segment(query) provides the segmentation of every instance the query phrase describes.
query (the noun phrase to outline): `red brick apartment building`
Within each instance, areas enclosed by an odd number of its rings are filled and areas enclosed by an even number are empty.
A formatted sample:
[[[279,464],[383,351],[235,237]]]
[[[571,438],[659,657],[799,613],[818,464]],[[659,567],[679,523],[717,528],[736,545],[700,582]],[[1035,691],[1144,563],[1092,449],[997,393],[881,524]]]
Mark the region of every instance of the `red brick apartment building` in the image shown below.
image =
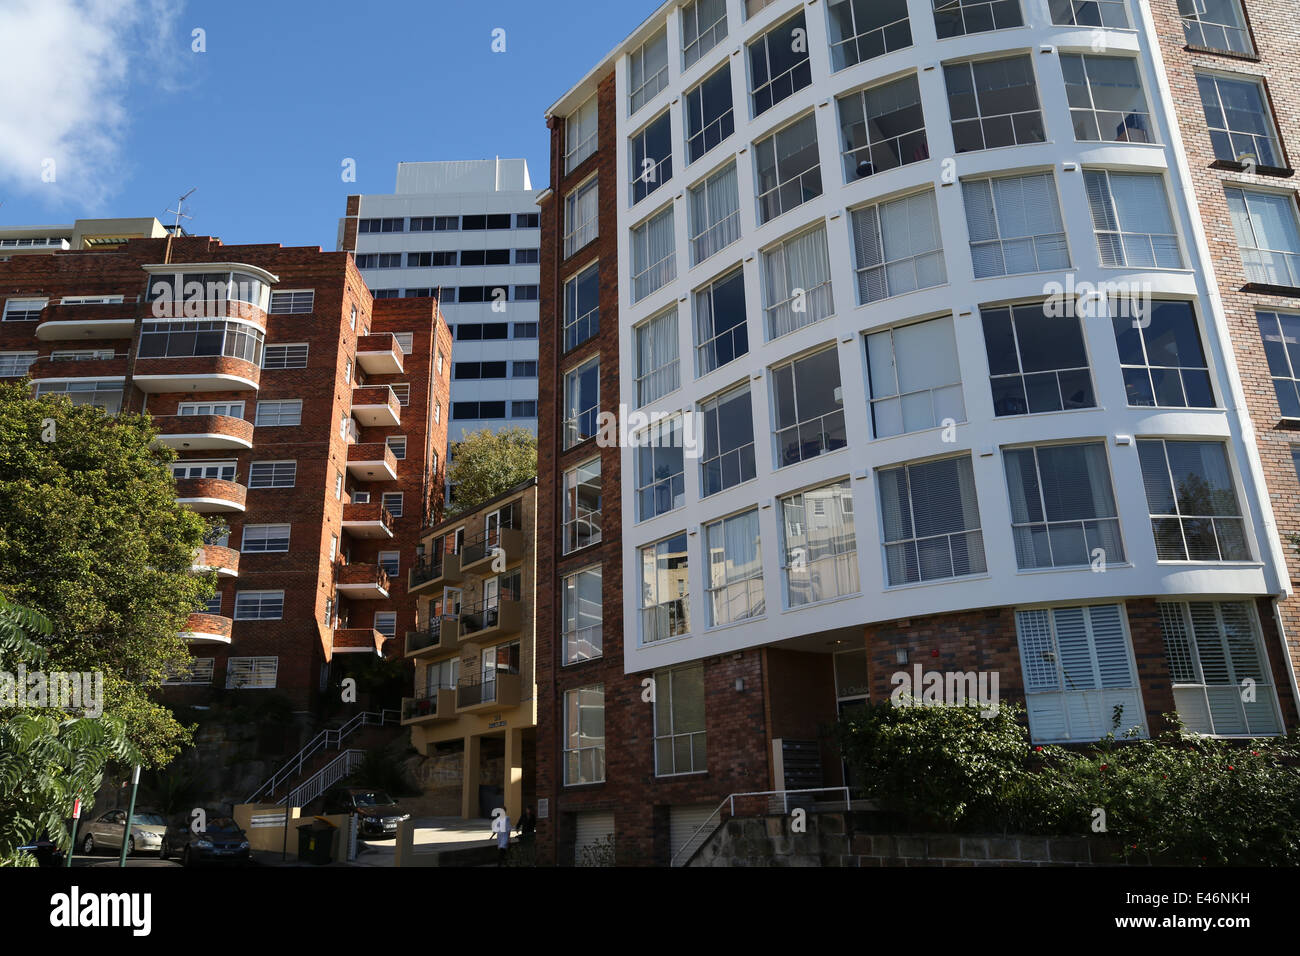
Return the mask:
[[[440,516],[452,341],[434,299],[374,301],[349,254],[274,245],[226,245],[208,236],[101,240],[93,248],[0,257],[0,375],[31,378],[36,394],[66,394],[73,402],[153,415],[163,441],[179,453],[174,468],[179,501],[223,525],[196,557],[196,567],[217,571],[220,593],[188,620],[194,674],[168,689],[174,699],[198,703],[206,688],[275,689],[305,711],[344,673],[349,654],[401,656],[391,639],[417,626],[415,602],[407,596],[408,573],[423,526]]]
[[[618,864],[683,865],[708,835],[710,815],[729,794],[835,787],[850,783],[825,731],[846,708],[889,698],[899,673],[997,674],[1001,699],[1025,704],[1034,741],[1088,743],[1108,733],[1117,706],[1125,729],[1155,737],[1172,711],[1193,731],[1230,738],[1279,734],[1296,725],[1300,631],[1292,583],[1300,558],[1287,536],[1300,532],[1300,214],[1288,150],[1298,148],[1296,5],[1266,0],[879,0],[667,0],[547,111],[552,175],[542,199],[537,632],[539,845],[543,861],[572,864],[610,836]],[[646,414],[616,446],[600,440],[600,414]],[[1133,290],[1147,309],[1134,320],[1122,290]],[[1112,290],[1095,299],[1073,298],[1082,283]]]

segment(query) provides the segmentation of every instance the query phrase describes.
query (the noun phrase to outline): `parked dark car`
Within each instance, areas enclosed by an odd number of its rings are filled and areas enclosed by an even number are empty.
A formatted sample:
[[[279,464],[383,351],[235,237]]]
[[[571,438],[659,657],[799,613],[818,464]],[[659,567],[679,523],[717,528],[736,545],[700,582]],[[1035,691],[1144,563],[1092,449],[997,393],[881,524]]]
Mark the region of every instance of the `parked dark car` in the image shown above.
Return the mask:
[[[20,850],[26,852],[33,856],[40,867],[59,867],[64,865],[65,859],[64,852],[50,839],[48,831],[43,831],[39,838],[34,841],[18,848]]]
[[[325,795],[324,810],[325,815],[356,813],[359,819],[359,829],[363,836],[394,836],[399,823],[410,818],[410,813],[401,813],[395,800],[384,791],[368,788],[340,788]]]
[[[221,816],[208,817],[206,829],[195,833],[188,817],[177,818],[168,826],[162,842],[161,857],[165,859],[178,855],[183,866],[188,866],[203,863],[220,863],[247,864],[250,859],[250,845],[245,833],[232,818]]]

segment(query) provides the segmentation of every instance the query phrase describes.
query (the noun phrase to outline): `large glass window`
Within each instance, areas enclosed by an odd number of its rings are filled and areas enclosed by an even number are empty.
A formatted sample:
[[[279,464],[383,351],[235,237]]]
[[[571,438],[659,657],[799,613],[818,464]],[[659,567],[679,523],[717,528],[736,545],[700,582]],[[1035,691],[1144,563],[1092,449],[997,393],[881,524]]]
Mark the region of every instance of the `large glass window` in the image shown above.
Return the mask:
[[[762,253],[765,300],[766,332],[769,339],[777,338],[834,314],[834,304],[825,226],[819,226],[783,241]]]
[[[566,119],[565,165],[566,174],[571,172],[596,150],[598,130],[597,123],[597,97],[593,94],[586,102]],[[439,223],[440,227],[444,225],[454,229],[452,223]],[[453,217],[438,217],[440,219]]]
[[[1260,81],[1253,79],[1228,77],[1215,74],[1198,74],[1197,81],[1206,121],[1216,159],[1221,161],[1272,167],[1282,166],[1273,123]]]
[[[629,115],[634,114],[666,87],[668,80],[668,49],[666,29],[662,29],[631,53],[628,58],[629,80]]]
[[[275,591],[241,591],[236,594],[234,617],[235,621],[252,620],[278,620],[282,618],[284,602],[284,590]]]
[[[846,183],[930,158],[922,105],[916,74],[903,78],[853,93],[837,99],[842,140],[842,152]]]
[[[704,670],[702,661],[688,665],[654,672],[655,765],[657,777],[702,772],[707,771]]]
[[[735,132],[730,66],[727,64],[712,74],[685,95],[685,108],[687,163],[693,163]]]
[[[1022,570],[1040,568],[1089,566],[1099,554],[1103,564],[1122,564],[1125,557],[1105,446],[1100,442],[1005,449],[1004,462],[1012,509],[1012,529],[1018,567]]]
[[[257,403],[255,414],[255,426],[260,427],[271,427],[294,426],[301,424],[302,410],[302,400],[298,399],[261,401]]]
[[[1105,170],[1085,170],[1084,178],[1102,265],[1155,268],[1181,268],[1183,264],[1177,234],[1162,177],[1158,174],[1113,172]]]
[[[116,415],[121,411],[124,385],[122,381],[109,381],[80,380],[68,382],[36,382],[36,396],[62,395],[75,405],[91,405],[104,410],[107,414]]]
[[[758,511],[755,509],[708,524],[705,528],[705,546],[708,559],[708,583],[707,587],[709,627],[734,623],[763,615],[765,608]]]
[[[604,691],[603,684],[596,684],[565,692],[565,707],[564,784],[568,786],[603,782],[605,778],[605,734]]]
[[[564,349],[568,351],[587,341],[599,331],[599,263],[594,263],[565,283]]]
[[[638,520],[643,521],[674,510],[684,505],[684,452],[681,416],[674,416],[657,423],[645,432],[634,437],[636,468],[636,491],[638,506]]]
[[[1252,56],[1255,52],[1252,40],[1246,26],[1240,0],[1177,0],[1179,12],[1182,18],[1186,43],[1191,46]]]
[[[637,372],[637,407],[650,403],[675,390],[680,386],[680,369],[677,308],[675,306],[635,328]]]
[[[1224,189],[1248,282],[1291,288],[1300,287],[1300,230],[1297,226],[1294,194],[1273,193],[1230,187]]]
[[[659,213],[632,230],[632,301],[638,301],[653,293],[677,277],[673,205],[669,205]]]
[[[632,138],[629,153],[631,165],[631,201],[634,206],[672,178],[672,155],[670,113],[666,111]]]
[[[1061,61],[1076,139],[1080,141],[1098,141],[1151,143],[1157,140],[1139,75],[1137,61],[1128,57],[1062,54]]]
[[[936,33],[940,39],[988,31],[1024,26],[1019,0],[933,0]]]
[[[695,293],[695,315],[697,350],[697,374],[703,375],[748,353],[748,344],[743,267],[738,267],[732,272],[719,278]]]
[[[771,370],[774,426],[774,444],[778,468],[797,463],[847,446],[837,347],[833,346]]]
[[[761,225],[821,195],[823,189],[818,151],[815,115],[808,115],[754,145],[758,178],[758,217]]]
[[[1124,376],[1129,406],[1186,407],[1214,407],[1215,402],[1194,308],[1190,302],[1157,300],[1151,302],[1143,323],[1121,315],[1112,320]]]
[[[860,588],[852,493],[847,479],[839,482],[780,498],[783,566],[783,581],[787,606],[795,607],[859,592]]]
[[[879,438],[936,427],[949,420],[955,423],[967,421],[952,317],[945,317],[866,335],[872,424],[874,436]]]
[[[998,59],[959,63],[944,66],[955,148],[958,153],[1045,141],[1045,132],[1031,59],[1026,54]]]
[[[1256,316],[1281,416],[1285,418],[1300,418],[1300,315],[1288,313],[1258,312]]]
[[[599,407],[599,358],[593,358],[565,375],[565,394],[564,445],[566,449],[596,435]]]
[[[970,456],[960,457],[883,469],[878,474],[882,516],[884,556],[888,582],[890,586],[983,573],[986,567],[977,497]]]
[[[1124,29],[1129,28],[1130,24],[1126,8],[1126,0],[1047,0],[1053,24]]]
[[[1140,438],[1137,443],[1158,557],[1161,561],[1249,561],[1251,556],[1241,509],[1224,443],[1212,441],[1178,441]]]
[[[566,230],[564,241],[564,254],[567,259],[598,237],[598,179],[594,177],[568,195],[565,202]]]
[[[1025,175],[963,181],[963,194],[975,276],[979,278],[1068,269],[1071,263],[1053,173],[1036,173]]]
[[[698,264],[740,238],[739,200],[736,164],[732,163],[718,171],[690,190],[690,208],[692,264]]]
[[[601,516],[602,506],[601,463],[598,457],[565,472],[563,522],[562,532],[564,553],[569,553],[597,543],[601,540]]]
[[[748,46],[749,55],[753,114],[756,117],[811,83],[811,71],[808,49],[808,38],[804,13],[800,12],[768,31]]]
[[[141,331],[138,356],[142,359],[172,357],[223,356],[234,357],[261,366],[263,354],[264,334],[258,327],[240,322],[215,320],[217,321],[145,321]]]
[[[829,6],[832,70],[837,71],[878,56],[911,46],[912,38],[906,0],[832,0]]]
[[[755,477],[756,465],[750,387],[743,385],[703,403],[700,408],[702,421],[703,451],[701,458],[701,497],[709,496]]]
[[[727,19],[726,0],[693,0],[682,8],[683,69],[688,69],[727,35]]]
[[[1097,407],[1080,320],[1075,316],[1052,317],[1042,303],[1029,305],[981,310],[983,328],[990,371],[995,414],[1002,416]]]
[[[642,570],[641,631],[642,644],[687,634],[690,630],[689,565],[687,546],[687,536],[684,532],[640,549]]]
[[[564,663],[569,664],[602,657],[602,621],[603,617],[602,568],[597,565],[564,577],[562,605],[564,648]]]
[[[944,284],[947,280],[937,209],[933,189],[923,192],[854,210],[852,215],[859,300],[862,304]]]
[[[243,538],[240,550],[246,553],[270,553],[274,552],[287,553],[290,547],[290,524],[263,524],[261,525],[246,525],[243,530]]]

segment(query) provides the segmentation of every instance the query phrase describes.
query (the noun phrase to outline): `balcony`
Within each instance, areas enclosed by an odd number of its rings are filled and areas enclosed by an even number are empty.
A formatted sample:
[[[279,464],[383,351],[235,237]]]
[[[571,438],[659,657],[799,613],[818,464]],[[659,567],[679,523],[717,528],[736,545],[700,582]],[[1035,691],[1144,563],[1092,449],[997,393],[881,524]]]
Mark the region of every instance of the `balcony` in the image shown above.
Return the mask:
[[[464,543],[460,557],[461,570],[465,573],[480,574],[492,570],[498,547],[504,554],[504,566],[499,566],[497,570],[501,570],[517,562],[522,558],[524,549],[524,536],[521,530],[510,528],[499,528],[489,533],[485,533]]]
[[[381,375],[401,374],[404,370],[404,355],[393,333],[375,333],[358,338],[356,359],[358,366],[368,374]]]
[[[350,475],[359,481],[392,481],[397,479],[397,460],[391,448],[384,442],[371,443],[349,444],[347,454],[347,468]]]
[[[394,520],[388,510],[379,503],[350,503],[343,506],[342,529],[355,538],[393,538]]]
[[[381,600],[389,598],[390,577],[379,564],[348,564],[339,566],[336,584],[336,589],[339,594],[354,600]]]
[[[463,580],[463,574],[461,568],[461,556],[457,553],[444,553],[435,560],[422,560],[412,567],[409,574],[408,587],[408,594],[418,594],[445,585],[457,584]]]
[[[125,377],[128,359],[125,351],[115,353],[111,350],[96,350],[96,358],[55,358],[48,356],[37,359],[29,366],[28,375],[33,381],[66,381],[70,379],[120,379]]]
[[[457,687],[457,712],[469,713],[495,709],[502,709],[517,706],[520,700],[521,678],[519,674],[498,671],[494,679],[483,681],[461,681]]]
[[[232,620],[226,617],[205,613],[193,613],[189,615],[185,631],[181,632],[181,638],[193,644],[214,644],[229,645],[231,641]]]
[[[254,427],[252,423],[244,419],[223,415],[172,415],[153,418],[159,433],[157,442],[180,451],[191,450],[246,450],[252,448]]]
[[[412,658],[427,656],[432,653],[454,648],[458,640],[459,626],[456,618],[444,618],[435,617],[424,629],[406,632],[405,657]]]
[[[512,595],[501,595],[496,598],[473,605],[462,606],[459,617],[459,642],[463,644],[468,642],[483,643],[514,635],[520,631],[522,620],[522,603]]]
[[[198,513],[243,513],[246,509],[246,487],[236,482],[213,478],[186,478],[176,480],[177,503],[187,506]]]
[[[141,358],[137,360],[133,383],[145,393],[232,391],[257,391],[260,381],[260,368],[246,360],[230,356],[193,356],[174,358]]]
[[[388,385],[354,387],[352,394],[352,415],[361,426],[372,427],[394,427],[400,425],[400,405],[395,393]]]
[[[335,629],[333,633],[332,654],[349,653],[358,653],[381,654],[383,645],[387,638],[382,634],[372,628],[358,628],[354,629]]]
[[[90,341],[102,339],[124,338],[128,339],[133,336],[138,306],[137,298],[133,297],[128,301],[113,303],[98,303],[64,304],[60,302],[52,302],[47,305],[36,328],[36,338],[41,341],[68,341],[73,340]]]
[[[197,551],[191,570],[198,572],[215,571],[219,578],[233,578],[238,576],[238,570],[240,553],[232,548],[214,545],[204,545]]]
[[[439,687],[430,691],[411,697],[402,698],[402,725],[431,723],[436,720],[453,719],[456,715],[456,689]]]

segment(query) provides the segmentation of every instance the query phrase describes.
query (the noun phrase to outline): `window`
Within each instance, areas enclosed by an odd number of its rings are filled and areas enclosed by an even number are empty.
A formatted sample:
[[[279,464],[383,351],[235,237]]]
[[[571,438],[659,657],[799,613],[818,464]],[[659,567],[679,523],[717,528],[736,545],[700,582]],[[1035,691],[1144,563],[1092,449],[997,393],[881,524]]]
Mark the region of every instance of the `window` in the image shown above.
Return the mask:
[[[633,438],[636,464],[636,492],[638,504],[638,521],[644,521],[681,507],[685,504],[684,483],[684,451],[681,416],[675,416],[657,423]]]
[[[728,63],[712,74],[685,95],[685,108],[687,163],[693,163],[733,134],[735,130],[730,67]]]
[[[30,366],[37,358],[38,352],[5,352],[0,354],[0,377],[22,377],[26,375]]]
[[[760,226],[821,195],[822,183],[816,130],[815,115],[808,115],[754,145],[758,179],[758,217]]]
[[[705,695],[703,662],[654,672],[655,772],[659,777],[704,772],[708,769],[705,726]]]
[[[1026,54],[1005,58],[947,65],[944,69],[955,146],[957,153],[1045,141],[1045,132],[1031,60]]]
[[[515,229],[535,229],[540,228],[540,213],[532,213],[522,214],[515,214]]]
[[[879,438],[937,427],[948,421],[965,423],[966,417],[952,317],[945,317],[866,335],[871,415],[874,437]]]
[[[236,474],[236,462],[232,460],[228,461],[188,461],[172,463],[171,468],[173,475],[177,480],[194,479],[210,479],[228,481],[234,481]]]
[[[526,400],[524,401],[511,401],[510,406],[510,418],[537,418],[537,402],[533,400]]]
[[[648,404],[677,389],[680,385],[680,371],[677,310],[675,306],[669,310],[636,327],[635,332],[637,372],[637,407]]]
[[[1246,26],[1240,0],[1178,0],[1178,9],[1182,18],[1186,43],[1190,46],[1251,56],[1256,52]]]
[[[539,301],[539,285],[516,285],[512,287],[512,301]]]
[[[889,585],[893,586],[983,573],[987,570],[971,458],[966,456],[880,470],[878,474],[883,530],[884,561]]]
[[[595,436],[599,407],[599,358],[594,358],[565,375],[566,414],[565,419],[565,449]]]
[[[1124,376],[1129,406],[1214,408],[1215,402],[1195,313],[1191,302],[1156,300],[1150,303],[1145,325],[1126,316],[1113,317],[1114,330]]]
[[[602,657],[602,615],[603,611],[602,582],[602,568],[597,565],[565,577],[562,592],[564,659],[565,665]]]
[[[694,0],[682,8],[683,69],[688,69],[727,35],[726,0]]]
[[[864,304],[922,289],[946,284],[947,278],[934,191],[930,190],[852,211],[859,303]]]
[[[250,466],[248,485],[249,489],[270,488],[291,488],[295,486],[296,480],[296,461],[281,461],[277,462],[253,462]]]
[[[276,591],[241,591],[236,593],[234,620],[278,620],[282,618],[284,602],[284,590]]]
[[[1068,25],[1127,29],[1130,25],[1126,9],[1125,0],[1048,0],[1052,21],[1055,25]]]
[[[358,268],[363,270],[374,269],[401,268],[402,264],[402,253],[371,253],[356,255],[356,263]]]
[[[645,222],[632,230],[632,301],[640,301],[676,278],[675,239],[673,206],[669,205]]]
[[[289,552],[290,536],[290,524],[264,524],[262,525],[245,525],[243,532],[242,552],[251,553],[285,553]]]
[[[709,627],[735,623],[764,615],[766,610],[761,554],[758,511],[755,509],[705,525],[705,545],[708,562],[707,604]]]
[[[1190,732],[1220,736],[1267,736],[1281,733],[1277,696],[1258,627],[1248,602],[1160,602],[1161,627],[1177,712]],[[1253,683],[1254,695],[1242,693],[1248,681]]]
[[[303,314],[312,312],[314,301],[314,290],[297,290],[295,291],[272,291],[270,299],[269,314]]]
[[[739,200],[736,164],[732,163],[710,176],[690,191],[689,201],[692,253],[692,264],[698,264],[740,238]]]
[[[276,687],[278,664],[278,657],[232,657],[227,660],[226,681],[226,689],[272,689]]]
[[[746,384],[702,403],[700,410],[703,423],[703,454],[701,458],[701,497],[706,497],[754,478],[756,474],[756,462],[750,388]]]
[[[219,616],[222,610],[222,595],[218,593],[210,597],[200,606],[202,613]]]
[[[261,366],[264,334],[261,329],[241,321],[147,321],[143,323],[138,349],[138,357],[144,359],[171,357],[224,356],[237,358]]]
[[[1248,282],[1291,288],[1300,287],[1300,231],[1297,227],[1294,198],[1288,194],[1263,192],[1230,187],[1225,189],[1232,219]]]
[[[668,82],[668,56],[667,33],[664,28],[628,55],[629,115],[633,115],[665,88]]]
[[[441,417],[441,405],[440,401],[435,401],[434,405],[433,416],[435,424],[440,423]]]
[[[565,283],[565,313],[564,346],[565,351],[571,350],[594,336],[599,328],[599,267],[596,262]]]
[[[1227,163],[1248,164],[1275,168],[1284,166],[1271,117],[1260,82],[1254,79],[1198,74],[1197,81],[1206,121],[1216,159]]]
[[[390,387],[397,399],[400,406],[407,406],[410,402],[410,383],[390,383]]]
[[[405,460],[407,453],[407,440],[405,436],[392,436],[385,439],[387,447],[392,451],[396,460]]]
[[[1043,304],[981,310],[984,335],[990,371],[995,415],[1002,416],[1097,407],[1082,330],[1078,316],[1054,317]]]
[[[599,543],[601,539],[601,496],[600,459],[596,458],[584,463],[565,473],[563,520],[563,545],[565,554]]]
[[[1145,718],[1123,612],[1118,604],[1016,611],[1016,619],[1021,661],[1032,740],[1046,742],[1095,742],[1114,731],[1118,736],[1136,726],[1146,736]],[[1116,708],[1120,714],[1119,727],[1113,726]]]
[[[524,361],[513,361],[511,364],[511,378],[538,378],[538,364],[536,360],[526,360]]]
[[[6,300],[3,315],[3,321],[37,321],[46,305],[48,300],[44,298],[34,298],[26,299],[12,298]]]
[[[408,225],[408,231],[413,232],[431,232],[435,230],[435,221],[434,217],[410,217]]]
[[[381,503],[383,507],[395,518],[399,518],[403,516],[403,510],[404,494],[400,492],[387,492],[382,495]]]
[[[465,231],[498,230],[507,230],[512,228],[512,218],[510,214],[465,215],[461,218],[461,229]]]
[[[1300,315],[1286,313],[1258,312],[1256,316],[1280,412],[1282,417],[1300,419]]]
[[[995,30],[1012,28],[1024,25],[1018,0],[933,0],[936,33],[939,39]]]
[[[641,589],[641,642],[647,644],[688,634],[690,630],[689,563],[686,534],[683,532],[640,549],[642,574]]]
[[[844,96],[837,100],[842,140],[842,154],[846,183],[905,165],[930,158],[917,77],[913,74],[894,81]]]
[[[634,206],[673,177],[672,169],[670,113],[666,111],[632,138],[629,153],[631,164],[631,201]]]
[[[847,446],[837,349],[833,346],[772,370],[772,393],[774,425],[774,444],[778,469]]]
[[[434,227],[435,231],[457,231],[459,228],[459,216],[436,216],[434,219]]]
[[[308,343],[287,345],[265,345],[262,368],[267,369],[294,369],[307,367]]]
[[[1053,173],[1039,173],[1025,175],[963,181],[963,194],[975,277],[981,278],[1070,268],[1069,253]]]
[[[1102,265],[1157,268],[1181,268],[1183,264],[1177,236],[1162,177],[1158,174],[1112,172],[1105,170],[1085,170],[1084,178]]]
[[[565,713],[564,782],[566,786],[599,783],[605,781],[605,764],[604,691],[602,683],[564,692]]]
[[[388,612],[375,612],[374,617],[373,629],[388,638],[392,638],[396,636],[396,612],[386,611]]]
[[[1018,567],[1022,570],[1039,568],[1088,566],[1099,555],[1105,564],[1121,564],[1125,558],[1105,448],[1102,442],[1037,446],[1004,450],[1004,463],[1011,500],[1012,530]]]
[[[336,561],[338,554],[339,537],[335,534],[331,534],[331,537],[329,553],[329,561],[332,563]]]
[[[752,114],[756,117],[811,83],[811,72],[808,49],[808,37],[804,13],[800,12],[768,31],[748,46],[752,100]]]
[[[361,219],[359,223],[359,232],[363,234],[372,233],[399,233],[404,231],[404,218],[372,218],[370,219]]]
[[[751,19],[764,9],[771,4],[775,0],[744,0],[745,20]]]
[[[784,241],[762,253],[765,301],[766,332],[769,339],[775,339],[834,314],[834,305],[825,227],[819,226]]]
[[[598,179],[594,177],[567,195],[565,204],[566,216],[566,232],[564,240],[564,254],[567,259],[598,237]]]
[[[215,659],[211,658],[195,658],[190,660],[190,670],[188,674],[183,670],[178,673],[169,673],[168,677],[164,679],[163,684],[185,684],[208,685],[212,683]]]
[[[695,313],[697,348],[697,374],[703,375],[748,353],[748,345],[743,268],[739,267],[732,272],[716,280],[695,294]]]
[[[296,426],[301,424],[302,400],[258,401],[255,416],[255,426],[262,427]]]
[[[860,587],[851,490],[847,480],[780,498],[782,570],[786,604],[792,608],[858,592]]]
[[[833,0],[829,5],[832,70],[838,71],[859,63],[913,45],[906,0]]]
[[[597,147],[597,97],[593,94],[582,106],[567,118],[565,132],[566,136],[565,173],[570,173],[588,157],[594,153]]]
[[[397,299],[402,298],[402,291],[399,289],[372,289],[372,296],[374,300]]]
[[[336,500],[341,500],[343,491],[344,481],[343,474],[340,472],[336,472],[335,481],[335,494]]]
[[[396,578],[400,573],[400,551],[379,551],[377,557],[377,564],[384,569],[385,573],[391,578]]]
[[[1137,443],[1158,557],[1162,561],[1248,561],[1251,557],[1241,510],[1225,448],[1221,442],[1175,441],[1142,438]]]
[[[1062,54],[1061,61],[1076,139],[1080,141],[1099,141],[1151,143],[1157,141],[1139,76],[1136,60],[1126,57]]]
[[[123,388],[123,381],[107,381],[79,380],[70,382],[36,383],[36,396],[63,395],[74,405],[90,405],[98,407],[113,415],[117,414],[121,407]]]
[[[515,339],[536,339],[538,336],[538,323],[534,322],[517,322],[512,324],[511,336]]]

